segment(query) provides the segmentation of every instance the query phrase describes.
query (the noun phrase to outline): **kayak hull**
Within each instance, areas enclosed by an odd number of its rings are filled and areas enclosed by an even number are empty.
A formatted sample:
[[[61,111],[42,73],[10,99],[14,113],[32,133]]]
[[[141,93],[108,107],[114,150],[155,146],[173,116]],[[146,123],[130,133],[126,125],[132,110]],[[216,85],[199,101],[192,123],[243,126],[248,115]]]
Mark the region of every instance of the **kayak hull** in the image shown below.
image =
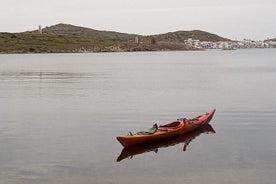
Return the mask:
[[[156,132],[150,135],[142,135],[138,134],[122,136],[118,136],[117,139],[122,145],[124,147],[129,147],[134,145],[143,144],[141,143],[156,141],[164,139],[169,138],[190,132],[205,124],[208,124],[211,120],[215,112],[215,109],[212,109],[212,110],[193,119],[189,120],[185,118],[181,120],[175,121],[166,125],[162,125],[158,127]],[[177,126],[172,126],[172,124],[177,124]]]

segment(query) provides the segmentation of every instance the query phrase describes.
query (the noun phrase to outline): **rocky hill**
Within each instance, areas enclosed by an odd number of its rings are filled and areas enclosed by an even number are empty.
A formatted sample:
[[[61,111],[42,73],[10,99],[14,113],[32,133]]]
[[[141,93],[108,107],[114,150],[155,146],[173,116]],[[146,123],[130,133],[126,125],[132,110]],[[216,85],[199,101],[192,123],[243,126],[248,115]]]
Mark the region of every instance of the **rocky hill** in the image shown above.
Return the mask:
[[[171,32],[164,34],[154,35],[157,39],[158,41],[173,42],[183,43],[184,41],[190,38],[195,39],[193,40],[207,41],[211,41],[215,42],[222,41],[230,41],[230,39],[224,38],[219,36],[215,34],[210,33],[203,31],[197,30],[193,30],[191,31],[181,31]]]
[[[60,35],[66,35],[84,37],[93,37],[102,40],[107,40],[122,41],[126,41],[132,39],[137,35],[133,34],[130,34],[122,33],[111,31],[101,31],[89,28],[76,26],[73,25],[60,23],[61,24],[54,25],[49,27],[45,27],[43,30],[44,35],[45,34]],[[36,31],[31,31],[34,32],[38,32]]]
[[[0,33],[0,53],[43,53],[76,52],[106,52],[129,51],[152,51],[189,50],[193,49],[184,44],[184,40],[190,38],[205,41],[223,41],[228,40],[217,35],[202,31],[182,31],[172,32],[164,34],[144,36],[143,35],[122,33],[111,31],[101,31],[89,28],[82,27],[66,24],[59,24],[43,28],[43,33],[39,34],[37,30],[20,33]]]
[[[64,35],[68,35],[84,37],[92,37],[103,40],[126,41],[132,40],[137,36],[139,36],[141,40],[142,39],[146,39],[149,37],[153,37],[157,40],[155,41],[167,42],[182,43],[189,38],[190,38],[202,41],[211,41],[215,42],[220,41],[229,41],[229,39],[221,37],[217,35],[203,31],[198,30],[186,31],[181,31],[171,32],[163,34],[152,35],[146,36],[136,34],[132,34],[122,33],[111,31],[101,31],[89,28],[81,27],[68,24],[59,23],[61,24],[54,25],[43,29],[43,33],[49,34]],[[32,31],[35,32],[37,31]]]

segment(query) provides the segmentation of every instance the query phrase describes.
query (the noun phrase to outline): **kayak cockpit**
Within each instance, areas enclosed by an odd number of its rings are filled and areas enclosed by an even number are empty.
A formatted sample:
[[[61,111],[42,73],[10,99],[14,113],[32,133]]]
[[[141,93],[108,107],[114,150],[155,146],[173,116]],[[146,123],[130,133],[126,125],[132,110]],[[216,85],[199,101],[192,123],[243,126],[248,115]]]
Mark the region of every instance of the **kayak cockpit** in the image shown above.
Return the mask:
[[[162,130],[177,129],[183,126],[184,126],[185,119],[181,120],[183,121],[175,121],[171,123],[163,125],[161,125],[157,128],[161,130]]]

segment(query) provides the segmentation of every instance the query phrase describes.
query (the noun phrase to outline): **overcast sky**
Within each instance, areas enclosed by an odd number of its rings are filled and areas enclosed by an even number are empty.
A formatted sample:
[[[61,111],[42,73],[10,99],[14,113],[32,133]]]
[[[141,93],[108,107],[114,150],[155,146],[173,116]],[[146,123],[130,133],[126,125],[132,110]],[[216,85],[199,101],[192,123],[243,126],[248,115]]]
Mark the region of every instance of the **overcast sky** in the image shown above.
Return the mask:
[[[254,40],[272,38],[276,38],[276,0],[42,0],[1,0],[0,7],[0,32],[19,32],[36,29],[40,23],[43,27],[53,25],[59,23],[66,23],[101,30],[107,30],[128,33],[134,33],[146,35],[151,34],[157,34],[180,30],[202,30],[217,34],[232,39],[241,39],[246,38]]]

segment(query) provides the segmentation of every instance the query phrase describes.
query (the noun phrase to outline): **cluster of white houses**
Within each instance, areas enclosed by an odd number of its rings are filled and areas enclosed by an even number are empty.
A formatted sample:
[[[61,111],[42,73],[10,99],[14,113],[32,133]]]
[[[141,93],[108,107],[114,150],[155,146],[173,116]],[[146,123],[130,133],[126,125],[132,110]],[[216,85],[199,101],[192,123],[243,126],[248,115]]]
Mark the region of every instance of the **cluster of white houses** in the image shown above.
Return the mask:
[[[245,39],[242,41],[220,41],[216,42],[206,41],[195,40],[191,38],[188,39],[183,42],[188,46],[192,48],[203,49],[231,49],[250,48],[275,48],[276,46],[276,42],[274,41],[256,41]]]

